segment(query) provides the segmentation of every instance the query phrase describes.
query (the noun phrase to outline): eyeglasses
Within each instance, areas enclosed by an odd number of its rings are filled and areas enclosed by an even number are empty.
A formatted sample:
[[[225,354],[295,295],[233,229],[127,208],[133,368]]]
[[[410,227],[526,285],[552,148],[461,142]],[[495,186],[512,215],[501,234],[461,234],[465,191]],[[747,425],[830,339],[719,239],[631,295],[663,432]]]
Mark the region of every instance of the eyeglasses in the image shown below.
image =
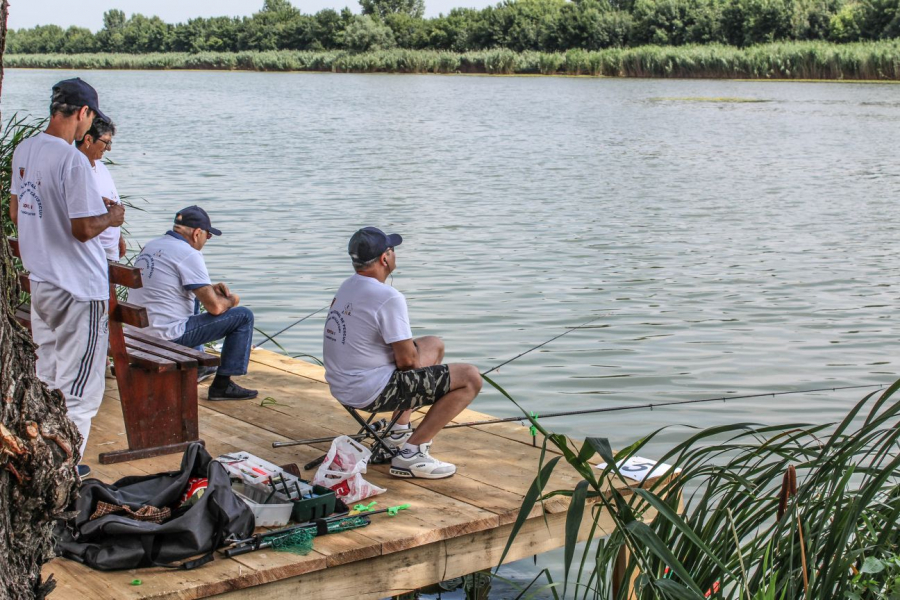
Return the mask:
[[[105,146],[105,151],[110,151],[112,146],[112,142],[110,138],[110,140],[105,140],[101,138],[98,138],[94,141],[98,142],[102,142]]]

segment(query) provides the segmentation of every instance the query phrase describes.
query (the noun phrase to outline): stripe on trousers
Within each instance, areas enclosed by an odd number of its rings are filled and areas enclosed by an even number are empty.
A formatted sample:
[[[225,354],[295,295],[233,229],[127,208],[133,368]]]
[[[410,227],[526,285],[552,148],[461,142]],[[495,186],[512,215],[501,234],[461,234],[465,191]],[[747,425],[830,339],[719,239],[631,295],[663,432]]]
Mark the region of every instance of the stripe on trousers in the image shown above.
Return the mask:
[[[90,374],[99,335],[99,317],[101,312],[98,305],[103,301],[90,301],[90,311],[89,315],[90,327],[90,332],[86,351],[81,360],[79,371],[70,391],[71,396],[81,397]]]

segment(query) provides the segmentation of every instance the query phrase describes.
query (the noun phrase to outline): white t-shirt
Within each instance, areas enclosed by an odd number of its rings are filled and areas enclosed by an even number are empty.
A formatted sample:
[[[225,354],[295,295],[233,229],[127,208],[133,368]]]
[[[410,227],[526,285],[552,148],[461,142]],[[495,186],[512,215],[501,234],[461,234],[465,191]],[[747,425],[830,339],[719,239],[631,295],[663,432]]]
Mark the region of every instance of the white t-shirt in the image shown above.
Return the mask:
[[[13,154],[11,192],[18,197],[18,230],[23,263],[33,281],[49,283],[70,293],[77,301],[104,300],[109,298],[107,259],[100,242],[96,237],[86,242],[79,242],[72,234],[70,219],[105,215],[107,211],[97,187],[88,159],[72,145],[57,137],[41,133],[20,143]]]
[[[148,242],[134,262],[134,266],[141,269],[143,286],[130,291],[128,301],[146,307],[151,327],[141,330],[151,335],[168,340],[174,340],[183,335],[186,321],[194,314],[195,297],[192,290],[211,284],[202,253],[190,246],[182,236],[172,231]]]
[[[121,203],[117,190],[111,175],[106,165],[98,160],[92,168],[97,186],[102,196],[111,200],[117,204]],[[109,227],[101,233],[98,237],[104,249],[113,249],[115,253],[114,261],[119,259],[118,248],[120,236],[120,227]]]
[[[392,343],[412,338],[406,301],[403,294],[371,277],[355,274],[341,285],[332,303],[324,328],[323,353],[326,379],[330,386],[332,395],[343,404],[358,408],[367,406],[379,395],[396,369]]]

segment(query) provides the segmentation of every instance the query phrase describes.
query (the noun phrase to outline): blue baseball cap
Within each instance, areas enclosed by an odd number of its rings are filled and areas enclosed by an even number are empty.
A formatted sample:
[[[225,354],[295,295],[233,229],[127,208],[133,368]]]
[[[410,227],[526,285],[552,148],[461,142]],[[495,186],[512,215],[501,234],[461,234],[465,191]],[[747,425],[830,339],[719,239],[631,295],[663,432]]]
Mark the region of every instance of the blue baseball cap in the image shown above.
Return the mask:
[[[212,227],[210,219],[206,211],[198,206],[194,205],[181,210],[176,214],[174,224],[192,228],[199,228],[208,231],[212,234],[217,236],[222,235],[222,231]]]
[[[377,228],[373,227],[365,227],[354,233],[350,240],[348,247],[348,251],[351,257],[355,262],[364,263],[378,257],[386,251],[388,247],[396,247],[402,243],[402,237],[398,234],[394,233],[389,235]]]
[[[61,92],[63,96],[63,102],[68,105],[73,106],[88,106],[95,114],[98,117],[104,121],[111,122],[109,118],[99,110],[99,98],[95,89],[80,78],[74,78],[61,81],[54,85],[52,89],[55,95]]]

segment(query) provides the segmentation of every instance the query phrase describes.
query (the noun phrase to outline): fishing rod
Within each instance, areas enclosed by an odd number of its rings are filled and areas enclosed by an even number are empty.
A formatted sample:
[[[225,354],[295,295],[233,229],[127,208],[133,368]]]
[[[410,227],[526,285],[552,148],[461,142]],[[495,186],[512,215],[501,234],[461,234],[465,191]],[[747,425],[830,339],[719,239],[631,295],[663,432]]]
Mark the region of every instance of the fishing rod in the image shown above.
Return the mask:
[[[377,510],[369,510],[366,505],[358,505],[348,513],[339,514],[312,522],[304,523],[259,533],[245,539],[234,541],[230,547],[223,551],[224,555],[229,558],[262,549],[273,547],[275,539],[302,531],[314,532],[313,538],[330,533],[335,533],[366,526],[370,523],[370,516],[386,513],[393,517],[403,510],[410,509],[409,503]]]
[[[327,305],[305,316],[291,324],[274,334],[270,336],[264,333],[267,338],[255,346],[260,347],[264,344],[285,332],[295,326],[325,309],[330,305]]]
[[[687,400],[640,404],[550,413],[532,416],[521,416],[448,424],[441,429],[449,429],[528,421],[538,418],[542,419],[633,410],[650,409],[681,405],[697,404],[715,402],[726,402],[732,400],[774,397],[821,392],[833,392],[843,390],[871,388],[876,387],[880,389],[885,387],[883,384],[862,385],[846,386],[751,394]],[[289,446],[331,442],[338,436],[278,442],[273,442],[273,448]],[[367,438],[368,434],[364,433],[345,436],[358,441]],[[414,429],[403,431],[416,431]]]
[[[487,375],[503,366],[504,366],[531,352],[544,346],[555,340],[560,338],[576,330],[581,329],[605,316],[601,315],[590,320],[576,327],[571,328],[560,334],[536,346],[535,346],[504,362],[495,366],[487,371],[480,374],[483,376]]]

